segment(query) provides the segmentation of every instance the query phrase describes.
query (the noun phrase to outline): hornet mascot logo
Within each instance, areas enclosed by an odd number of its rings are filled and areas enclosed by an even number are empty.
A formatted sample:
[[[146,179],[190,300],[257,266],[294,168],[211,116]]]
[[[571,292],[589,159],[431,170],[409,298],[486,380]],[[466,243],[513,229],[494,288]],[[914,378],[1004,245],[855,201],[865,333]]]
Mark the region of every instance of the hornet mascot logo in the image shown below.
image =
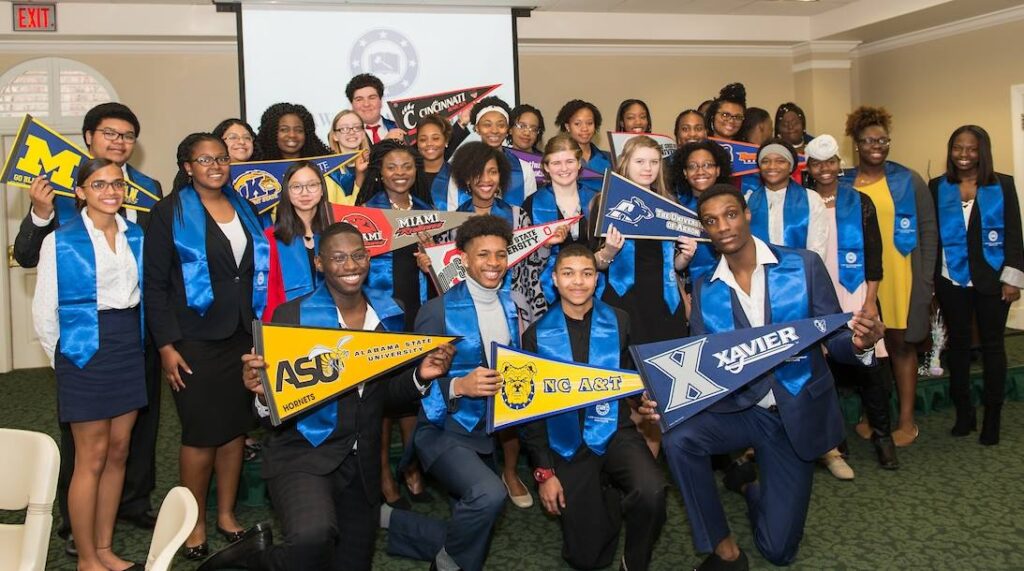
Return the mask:
[[[615,220],[628,223],[634,226],[638,225],[642,220],[653,219],[654,215],[651,209],[639,197],[633,197],[629,200],[620,200],[619,203],[606,212],[606,216]]]
[[[335,348],[326,347],[322,345],[318,345],[312,348],[307,357],[312,361],[317,358],[322,374],[328,377],[333,371],[336,379],[344,370],[344,362],[350,355],[348,350],[341,349],[352,339],[352,336],[343,336],[337,343]]]

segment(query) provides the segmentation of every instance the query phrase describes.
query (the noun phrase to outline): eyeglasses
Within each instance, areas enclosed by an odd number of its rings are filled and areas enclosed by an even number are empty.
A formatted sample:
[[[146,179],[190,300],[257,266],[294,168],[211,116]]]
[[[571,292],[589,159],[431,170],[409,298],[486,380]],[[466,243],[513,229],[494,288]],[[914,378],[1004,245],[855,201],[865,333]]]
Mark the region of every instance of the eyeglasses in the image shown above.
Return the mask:
[[[252,143],[254,139],[249,135],[245,135],[231,134],[224,137],[223,138],[224,141],[231,144],[239,142],[239,141],[248,143]]]
[[[297,194],[307,193],[312,194],[318,192],[322,189],[322,183],[318,181],[302,184],[293,184],[288,186],[289,192]]]
[[[101,192],[108,188],[108,186],[119,192],[123,192],[128,188],[128,183],[122,179],[117,179],[112,181],[100,180],[95,180],[90,183],[89,184],[90,189],[97,192]]]
[[[518,122],[514,124],[514,128],[524,131],[528,133],[534,134],[539,132],[539,126],[530,125],[522,122]]]
[[[364,127],[358,126],[341,126],[332,130],[332,131],[343,134],[356,133],[362,131]]]
[[[684,166],[687,172],[697,172],[701,170],[710,171],[718,167],[717,163],[705,162],[703,163],[688,163]]]
[[[134,132],[128,131],[123,133],[110,128],[105,128],[99,131],[107,141],[114,141],[121,139],[127,143],[134,143],[138,137]]]
[[[338,253],[327,256],[327,260],[333,264],[343,265],[350,259],[357,264],[364,264],[370,257],[368,252],[364,250],[360,250],[352,253],[353,254],[342,253]]]
[[[889,147],[891,143],[891,139],[887,137],[874,138],[870,137],[865,137],[867,138],[858,139],[858,143],[863,146],[874,146]]]
[[[722,111],[717,114],[723,121],[730,122],[742,122],[745,117],[743,114],[733,114],[723,111]]]
[[[225,166],[230,164],[231,160],[230,156],[224,155],[216,157],[212,157],[207,155],[203,155],[189,161],[205,167],[211,166],[215,163],[221,166]]]

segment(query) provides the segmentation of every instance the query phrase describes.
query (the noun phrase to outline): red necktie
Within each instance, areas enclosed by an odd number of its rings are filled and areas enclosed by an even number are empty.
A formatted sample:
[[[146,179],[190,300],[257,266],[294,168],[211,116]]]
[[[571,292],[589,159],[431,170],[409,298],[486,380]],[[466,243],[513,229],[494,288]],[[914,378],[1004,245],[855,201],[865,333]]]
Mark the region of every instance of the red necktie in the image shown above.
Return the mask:
[[[372,129],[372,138],[371,136],[372,143],[376,144],[381,141],[379,134],[380,125],[378,124],[369,127]]]

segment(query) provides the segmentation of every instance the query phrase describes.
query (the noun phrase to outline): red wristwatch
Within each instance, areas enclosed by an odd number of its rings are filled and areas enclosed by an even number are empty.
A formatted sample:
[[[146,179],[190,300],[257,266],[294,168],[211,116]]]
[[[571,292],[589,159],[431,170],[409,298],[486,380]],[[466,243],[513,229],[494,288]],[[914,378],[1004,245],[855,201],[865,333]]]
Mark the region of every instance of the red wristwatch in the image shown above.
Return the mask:
[[[549,479],[555,475],[553,468],[536,468],[533,473],[533,477],[538,484],[542,484]]]

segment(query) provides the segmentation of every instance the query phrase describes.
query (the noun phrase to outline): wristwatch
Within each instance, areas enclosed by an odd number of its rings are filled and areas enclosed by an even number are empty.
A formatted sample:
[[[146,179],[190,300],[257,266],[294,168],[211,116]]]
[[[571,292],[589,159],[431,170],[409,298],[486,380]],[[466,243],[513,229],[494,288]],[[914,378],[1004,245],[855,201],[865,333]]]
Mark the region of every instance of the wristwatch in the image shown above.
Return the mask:
[[[533,477],[538,484],[542,484],[549,479],[555,475],[553,468],[536,468],[533,473]]]

